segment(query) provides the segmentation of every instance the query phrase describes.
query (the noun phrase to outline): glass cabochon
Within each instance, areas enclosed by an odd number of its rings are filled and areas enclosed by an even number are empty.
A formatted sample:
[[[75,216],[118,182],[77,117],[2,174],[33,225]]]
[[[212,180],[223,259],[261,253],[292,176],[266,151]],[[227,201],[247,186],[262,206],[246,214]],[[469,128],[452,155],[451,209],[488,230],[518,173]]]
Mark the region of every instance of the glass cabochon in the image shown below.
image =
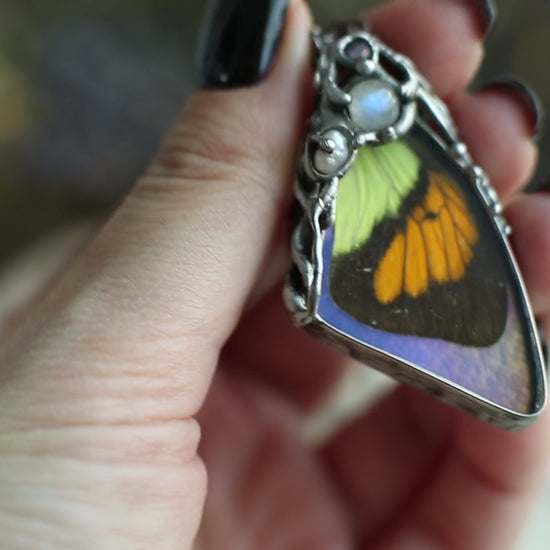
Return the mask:
[[[345,336],[402,361],[406,370],[412,366],[426,375],[445,381],[498,406],[522,415],[529,415],[541,408],[539,386],[542,366],[522,287],[507,244],[468,178],[424,128],[417,123],[405,137],[392,144],[359,149],[356,161],[338,184],[335,224],[324,232],[321,292],[317,308],[317,319]]]

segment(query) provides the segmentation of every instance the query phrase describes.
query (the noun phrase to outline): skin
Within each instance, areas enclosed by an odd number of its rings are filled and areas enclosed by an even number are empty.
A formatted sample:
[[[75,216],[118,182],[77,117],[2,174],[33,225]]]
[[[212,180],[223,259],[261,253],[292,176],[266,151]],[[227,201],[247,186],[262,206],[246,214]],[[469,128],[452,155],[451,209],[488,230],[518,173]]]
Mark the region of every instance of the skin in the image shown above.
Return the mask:
[[[155,161],[89,247],[3,339],[0,396],[0,544],[3,549],[191,549],[202,517],[199,539],[204,548],[245,549],[504,549],[512,547],[544,477],[550,434],[548,413],[524,432],[512,434],[490,427],[401,385],[315,449],[303,442],[302,426],[309,413],[325,399],[349,363],[291,326],[280,300],[280,281],[285,268],[286,220],[296,148],[310,104],[308,42],[309,14],[300,0],[292,0],[284,36],[272,73],[261,85],[249,89],[200,92],[189,100]],[[509,211],[518,255],[540,321],[549,321],[550,289],[544,267],[550,260],[550,196],[519,196],[537,157],[526,118],[513,98],[490,92],[471,94],[464,91],[482,59],[481,37],[467,2],[411,0],[388,3],[368,16],[379,36],[412,58],[451,106],[463,137],[477,162],[486,168]]]

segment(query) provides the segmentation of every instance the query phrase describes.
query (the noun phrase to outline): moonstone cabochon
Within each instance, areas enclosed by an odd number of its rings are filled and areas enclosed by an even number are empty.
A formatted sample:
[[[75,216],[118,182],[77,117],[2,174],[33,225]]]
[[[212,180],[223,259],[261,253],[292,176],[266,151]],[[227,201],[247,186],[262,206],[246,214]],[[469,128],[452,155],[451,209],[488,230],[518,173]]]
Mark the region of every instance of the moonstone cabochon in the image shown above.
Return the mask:
[[[351,101],[348,107],[349,115],[352,122],[355,126],[366,132],[378,131],[393,125],[399,117],[400,113],[400,102],[394,87],[388,83],[379,79],[364,80],[353,86],[349,91],[351,97]]]
[[[501,296],[504,302],[496,314],[505,318],[496,322],[500,329],[489,345],[468,345],[442,337],[422,336],[422,326],[417,324],[413,314],[411,326],[390,324],[388,330],[380,329],[384,323],[383,311],[372,287],[372,277],[366,272],[376,269],[375,265],[366,268],[356,259],[347,265],[345,273],[338,264],[342,259],[332,257],[336,225],[325,231],[323,245],[322,289],[316,315],[320,321],[352,339],[403,362],[403,368],[409,370],[411,365],[426,375],[449,383],[498,406],[519,414],[533,414],[541,407],[539,384],[543,383],[543,368],[529,311],[513,261],[502,236],[487,212],[471,182],[422,127],[416,125],[403,142],[425,161],[426,157],[450,178],[463,195],[480,234],[479,244],[473,249],[476,255],[489,255],[481,265],[499,264],[487,276],[489,287],[492,280],[502,288]],[[452,312],[452,323],[460,323],[464,341],[468,341],[468,330],[475,331],[475,316],[487,315],[487,302],[481,298],[476,309],[471,300],[466,302],[466,311],[460,311],[460,304]],[[380,242],[368,242],[360,247],[367,259],[372,255],[369,247],[380,247]],[[353,282],[363,278],[367,281],[358,296]],[[422,316],[432,315],[431,308],[419,299],[422,306]],[[433,314],[439,318],[442,310],[439,303],[434,303]],[[338,210],[338,197],[336,217],[347,214]],[[357,303],[364,309],[358,314]],[[469,281],[466,276],[462,284],[467,285]],[[471,341],[476,342],[476,335],[472,334]],[[346,184],[345,178],[340,181],[340,185]],[[409,300],[412,308],[415,301]],[[369,319],[370,310],[374,317]]]

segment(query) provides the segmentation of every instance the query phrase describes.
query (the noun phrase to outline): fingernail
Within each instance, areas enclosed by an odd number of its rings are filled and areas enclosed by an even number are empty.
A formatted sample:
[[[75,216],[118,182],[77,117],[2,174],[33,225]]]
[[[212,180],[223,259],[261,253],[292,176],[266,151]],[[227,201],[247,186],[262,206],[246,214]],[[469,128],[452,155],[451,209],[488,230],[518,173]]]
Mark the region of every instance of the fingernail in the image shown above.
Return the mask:
[[[497,18],[497,8],[494,0],[467,0],[467,2],[474,13],[475,13],[481,34],[484,37],[492,30]]]
[[[271,66],[283,31],[285,18],[289,0],[213,0],[204,23],[199,44],[199,60],[200,82],[203,88],[229,88],[254,85],[265,77]]]
[[[496,91],[501,92],[515,99],[517,104],[520,106],[525,117],[529,134],[534,141],[538,141],[542,135],[544,115],[544,108],[541,101],[537,95],[525,82],[513,77],[504,77],[491,82],[484,86],[482,90]]]
[[[529,185],[526,192],[533,193],[541,191],[546,192],[550,191],[550,176],[546,176],[546,177]]]

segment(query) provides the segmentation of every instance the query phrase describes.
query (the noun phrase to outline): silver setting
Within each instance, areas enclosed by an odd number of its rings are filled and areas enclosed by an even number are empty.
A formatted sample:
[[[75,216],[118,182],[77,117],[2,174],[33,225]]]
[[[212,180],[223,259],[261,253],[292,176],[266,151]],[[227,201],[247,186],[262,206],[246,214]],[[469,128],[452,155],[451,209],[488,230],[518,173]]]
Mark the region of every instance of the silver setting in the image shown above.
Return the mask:
[[[502,207],[497,194],[482,168],[474,164],[465,144],[461,142],[447,106],[431,92],[430,85],[407,57],[395,52],[368,31],[353,24],[343,36],[334,31],[324,32],[317,28],[311,33],[317,53],[313,84],[318,96],[317,110],[310,120],[304,147],[298,162],[295,195],[301,211],[292,236],[291,245],[292,268],[284,291],[284,298],[296,325],[302,326],[326,344],[398,379],[425,391],[483,420],[506,429],[519,429],[533,422],[546,402],[545,380],[537,380],[537,387],[542,388],[534,398],[538,413],[521,415],[466,391],[462,388],[419,369],[411,364],[409,369],[403,369],[403,361],[377,351],[329,326],[316,315],[322,287],[323,261],[322,255],[325,230],[335,224],[335,203],[339,180],[354,163],[358,147],[388,143],[403,137],[415,122],[421,124],[468,178],[501,234],[506,250],[511,251],[507,238],[512,230],[502,215]],[[348,91],[352,85],[369,78],[377,78],[394,87],[401,102],[401,112],[394,124],[375,132],[365,132],[354,126],[347,110],[351,97]],[[315,154],[319,147],[329,155],[331,146],[323,136],[334,129],[348,139],[349,158],[331,172],[321,173],[314,165]],[[341,72],[346,72],[353,84],[343,88],[340,83]],[[366,45],[363,49],[358,47],[350,59],[349,51],[360,41]],[[538,344],[538,332],[533,329],[532,340]],[[520,278],[521,292],[526,293]]]

